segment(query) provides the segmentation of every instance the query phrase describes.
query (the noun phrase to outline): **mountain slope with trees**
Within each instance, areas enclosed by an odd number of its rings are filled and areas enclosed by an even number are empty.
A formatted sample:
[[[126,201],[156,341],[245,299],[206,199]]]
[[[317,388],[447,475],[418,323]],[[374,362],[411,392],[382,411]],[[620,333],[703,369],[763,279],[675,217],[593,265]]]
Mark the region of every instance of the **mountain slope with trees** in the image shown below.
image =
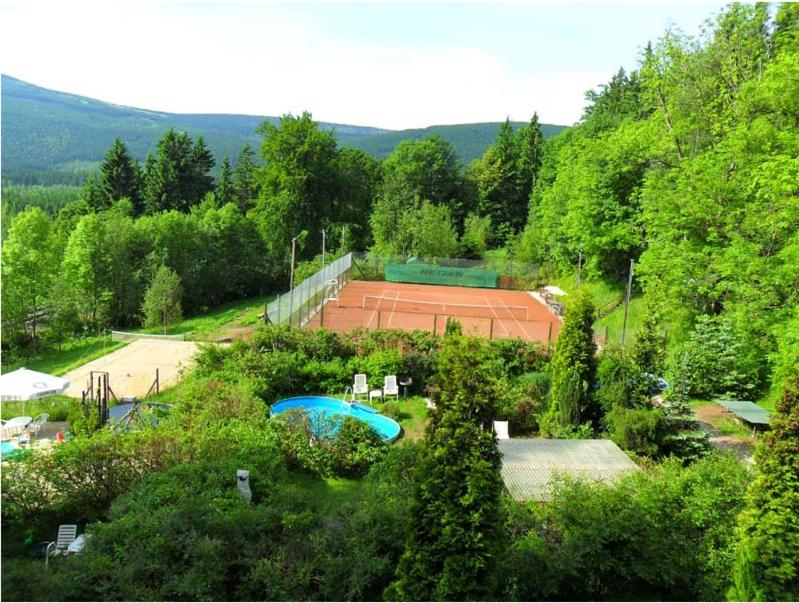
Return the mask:
[[[260,141],[256,130],[263,121],[278,124],[279,117],[226,114],[178,114],[121,106],[77,95],[46,89],[3,74],[1,79],[3,147],[2,151],[3,181],[19,184],[80,184],[101,160],[105,152],[117,136],[125,141],[132,155],[142,161],[168,129],[173,128],[195,138],[203,136],[219,166],[224,156],[234,156],[247,144],[255,148]],[[491,142],[500,124],[493,123],[435,126],[423,129],[392,131],[374,127],[327,123],[320,123],[321,129],[333,131],[338,144],[363,150],[377,158],[386,157],[402,140],[414,140],[437,134],[452,143],[459,157],[466,162],[480,155]],[[544,136],[554,135],[566,126],[543,125]]]

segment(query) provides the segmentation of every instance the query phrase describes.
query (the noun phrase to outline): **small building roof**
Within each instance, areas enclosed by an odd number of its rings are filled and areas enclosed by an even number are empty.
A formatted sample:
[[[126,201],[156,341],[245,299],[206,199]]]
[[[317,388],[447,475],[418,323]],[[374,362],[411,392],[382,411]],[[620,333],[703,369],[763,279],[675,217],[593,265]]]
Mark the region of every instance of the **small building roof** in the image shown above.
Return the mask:
[[[768,410],[750,401],[724,400],[716,400],[716,402],[749,424],[758,425],[770,425],[770,416]]]
[[[613,441],[600,439],[584,440],[566,440],[535,438],[516,438],[498,441],[498,446],[502,456],[502,476],[506,487],[512,497],[518,500],[528,500],[545,501],[551,499],[551,482],[558,474],[592,481],[613,482],[626,473],[638,470],[636,465]]]

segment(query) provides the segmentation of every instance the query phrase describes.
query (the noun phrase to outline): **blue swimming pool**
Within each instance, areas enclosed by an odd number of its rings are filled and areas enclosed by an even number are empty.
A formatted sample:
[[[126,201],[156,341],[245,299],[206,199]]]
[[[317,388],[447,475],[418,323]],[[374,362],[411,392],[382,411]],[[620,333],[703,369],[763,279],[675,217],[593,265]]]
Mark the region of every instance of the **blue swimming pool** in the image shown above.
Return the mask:
[[[401,427],[397,422],[390,418],[380,414],[375,410],[363,404],[357,403],[351,405],[339,399],[322,396],[302,396],[282,400],[272,405],[271,414],[276,415],[291,409],[298,409],[308,411],[312,420],[350,416],[366,422],[372,426],[385,440],[392,441],[400,435]]]
[[[4,457],[18,450],[11,442],[5,441],[1,441],[2,456]]]

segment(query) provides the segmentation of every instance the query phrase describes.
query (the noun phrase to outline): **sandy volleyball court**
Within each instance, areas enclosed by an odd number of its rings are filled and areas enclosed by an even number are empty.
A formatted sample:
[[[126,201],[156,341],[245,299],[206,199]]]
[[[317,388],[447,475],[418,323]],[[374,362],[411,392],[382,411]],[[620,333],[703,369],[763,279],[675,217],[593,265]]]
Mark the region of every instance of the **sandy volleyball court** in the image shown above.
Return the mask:
[[[174,384],[179,380],[181,368],[189,366],[199,347],[196,342],[184,341],[171,341],[151,339],[139,339],[114,352],[90,362],[64,375],[71,383],[65,394],[69,396],[80,398],[82,391],[86,389],[91,371],[104,371],[109,373],[110,387],[118,398],[126,395],[145,396],[153,383],[158,369],[161,389]]]

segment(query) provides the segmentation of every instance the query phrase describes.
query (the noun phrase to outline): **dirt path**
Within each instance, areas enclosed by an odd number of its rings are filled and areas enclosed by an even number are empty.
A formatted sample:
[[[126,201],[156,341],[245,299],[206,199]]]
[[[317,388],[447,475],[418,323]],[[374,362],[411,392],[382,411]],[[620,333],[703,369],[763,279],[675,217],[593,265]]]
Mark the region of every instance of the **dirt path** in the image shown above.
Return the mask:
[[[695,413],[699,422],[710,434],[710,443],[716,448],[723,451],[732,451],[738,458],[751,464],[753,463],[754,442],[752,438],[735,435],[724,434],[715,427],[713,422],[730,416],[720,404],[706,404],[695,409]]]

